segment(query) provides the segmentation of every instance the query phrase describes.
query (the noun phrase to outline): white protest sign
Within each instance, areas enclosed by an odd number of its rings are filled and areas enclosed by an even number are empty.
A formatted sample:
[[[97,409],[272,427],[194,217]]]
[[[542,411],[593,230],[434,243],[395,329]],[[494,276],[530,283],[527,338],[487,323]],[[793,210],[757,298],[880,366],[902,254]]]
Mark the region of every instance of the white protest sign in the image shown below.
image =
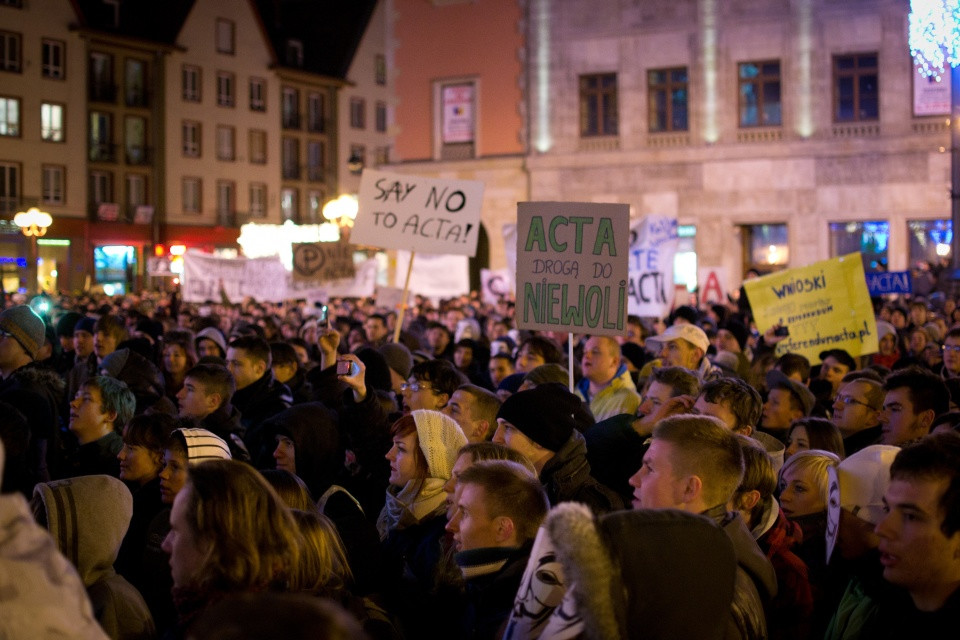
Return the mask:
[[[459,296],[470,291],[469,280],[468,260],[467,256],[422,254],[418,253],[415,259],[409,285],[410,295],[416,294],[436,298],[446,298]],[[410,254],[408,251],[398,251],[397,256],[396,283],[403,283],[406,277]]]
[[[403,289],[395,287],[377,286],[375,292],[375,302],[378,309],[384,309],[390,311],[397,311],[402,303]]]
[[[427,253],[475,256],[478,239],[483,190],[483,182],[460,180],[445,180],[368,170],[363,172],[358,200],[359,210],[350,240],[355,244]]]
[[[502,298],[510,296],[513,291],[513,277],[511,272],[507,269],[480,269],[481,289],[481,299],[488,304],[497,304]]]
[[[668,315],[673,307],[675,292],[673,278],[674,259],[678,242],[678,224],[676,218],[654,215],[648,215],[632,226],[630,234],[631,240],[629,263],[629,313],[637,316],[662,318]]]
[[[184,255],[184,271],[182,281],[182,294],[184,302],[203,302],[207,300],[220,301],[220,284],[230,300],[236,302],[247,296],[259,301],[279,302],[287,297],[287,282],[289,275],[277,257],[249,259],[245,258],[224,258],[192,251],[187,251]]]
[[[728,287],[727,272],[726,268],[721,266],[716,266],[712,267],[702,267],[698,268],[697,279],[697,285],[699,297],[701,303],[717,304],[725,304],[727,300]]]

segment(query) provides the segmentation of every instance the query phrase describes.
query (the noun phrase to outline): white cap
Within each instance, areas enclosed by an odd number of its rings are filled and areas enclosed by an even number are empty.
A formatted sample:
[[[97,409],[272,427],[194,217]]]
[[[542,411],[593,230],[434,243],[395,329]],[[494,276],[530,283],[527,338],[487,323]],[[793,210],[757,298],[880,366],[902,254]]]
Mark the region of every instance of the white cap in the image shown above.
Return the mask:
[[[664,343],[679,339],[684,339],[702,350],[705,354],[708,349],[710,344],[707,336],[704,331],[695,325],[684,323],[675,323],[669,327],[661,334],[648,337],[647,341],[658,343]]]

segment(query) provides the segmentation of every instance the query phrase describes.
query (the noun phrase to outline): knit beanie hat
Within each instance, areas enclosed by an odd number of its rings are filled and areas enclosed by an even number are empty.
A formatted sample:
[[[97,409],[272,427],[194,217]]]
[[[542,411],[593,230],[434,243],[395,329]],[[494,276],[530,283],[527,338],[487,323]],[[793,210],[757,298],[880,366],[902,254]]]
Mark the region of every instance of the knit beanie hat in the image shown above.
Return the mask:
[[[96,321],[96,318],[85,316],[78,320],[73,329],[74,333],[78,331],[83,331],[93,335]]]
[[[208,430],[200,428],[182,428],[173,431],[182,436],[186,444],[188,465],[192,466],[208,460],[221,459],[233,459],[228,444],[221,438]]]
[[[125,366],[130,355],[130,348],[120,348],[103,358],[100,364],[100,371],[105,375],[118,379]]]
[[[227,346],[226,341],[222,333],[216,327],[207,327],[197,333],[194,340],[195,345],[199,345],[200,340],[204,339],[208,339],[215,342],[225,356],[227,351]]]
[[[43,320],[27,305],[17,305],[4,310],[0,315],[0,330],[9,334],[19,343],[30,358],[35,359],[45,340],[45,328]]]
[[[74,312],[68,312],[61,316],[56,325],[56,335],[59,337],[72,337],[77,324],[83,317],[80,313]]]
[[[405,380],[409,377],[413,364],[413,357],[410,351],[404,344],[398,343],[385,343],[379,347],[379,351],[386,361],[389,368],[397,373]]]
[[[502,404],[497,417],[511,424],[532,440],[549,451],[556,452],[569,440],[576,426],[574,414],[582,402],[576,395],[569,392],[564,385],[557,383],[546,383],[529,390],[519,392],[512,395]]]
[[[828,467],[828,494],[831,498],[828,502],[827,555],[828,561],[836,541],[841,509],[846,509],[862,520],[875,525],[883,518],[883,499],[890,482],[890,468],[900,448],[888,445],[871,445],[849,456],[835,467]]]
[[[735,319],[730,319],[719,326],[720,329],[724,329],[730,332],[736,339],[741,349],[745,348],[747,340],[749,337],[749,330],[743,323]]]
[[[411,414],[416,424],[419,445],[428,463],[428,476],[432,478],[449,479],[454,465],[457,459],[460,448],[468,443],[467,439],[457,422],[443,413],[431,410],[415,410]]]

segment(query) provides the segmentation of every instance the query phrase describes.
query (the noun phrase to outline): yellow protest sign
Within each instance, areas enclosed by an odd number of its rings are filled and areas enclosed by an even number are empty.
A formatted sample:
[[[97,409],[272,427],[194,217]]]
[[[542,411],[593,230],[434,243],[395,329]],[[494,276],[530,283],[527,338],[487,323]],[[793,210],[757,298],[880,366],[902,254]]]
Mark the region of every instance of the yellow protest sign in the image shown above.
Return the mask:
[[[828,349],[843,349],[854,357],[874,353],[878,350],[876,324],[866,282],[860,253],[856,253],[788,270],[745,282],[744,286],[752,308],[757,327],[762,332],[778,323],[788,328],[789,336],[777,343],[776,352],[778,356],[791,351],[805,356],[813,363],[820,362],[819,354]]]

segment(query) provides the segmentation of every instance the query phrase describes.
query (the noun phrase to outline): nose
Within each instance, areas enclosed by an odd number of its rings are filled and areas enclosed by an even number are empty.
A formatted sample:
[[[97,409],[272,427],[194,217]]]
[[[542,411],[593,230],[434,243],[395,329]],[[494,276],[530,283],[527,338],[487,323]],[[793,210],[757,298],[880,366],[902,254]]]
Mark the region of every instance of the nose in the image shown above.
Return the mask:
[[[446,524],[445,529],[450,532],[455,533],[459,531],[460,511],[457,509],[448,523]]]
[[[498,425],[493,438],[493,442],[498,444],[505,445],[505,440],[503,432],[504,430],[502,425]]]
[[[386,459],[390,461],[394,461],[396,459],[395,450],[396,452],[396,447],[391,447],[390,449],[385,456]]]
[[[278,460],[282,455],[281,450],[281,446],[282,445],[278,444],[273,453],[273,457]]]
[[[453,493],[456,487],[456,481],[452,476],[444,483],[443,488],[444,492],[451,494]]]
[[[628,481],[629,485],[635,488],[640,489],[642,482],[642,473],[643,469],[641,468],[634,474],[630,477]]]

